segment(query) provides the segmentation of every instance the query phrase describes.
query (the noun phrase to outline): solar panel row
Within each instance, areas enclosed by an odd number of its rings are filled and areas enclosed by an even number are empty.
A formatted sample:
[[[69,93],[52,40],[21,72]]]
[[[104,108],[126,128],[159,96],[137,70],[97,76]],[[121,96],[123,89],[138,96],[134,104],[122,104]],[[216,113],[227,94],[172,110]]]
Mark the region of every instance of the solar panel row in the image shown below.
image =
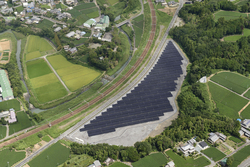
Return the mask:
[[[89,136],[93,136],[102,134],[107,133],[114,132],[116,128],[159,120],[159,117],[164,115],[164,113],[174,111],[168,100],[169,97],[172,97],[171,91],[175,91],[177,83],[175,82],[182,73],[181,63],[182,57],[178,51],[175,47],[172,42],[169,42],[157,63],[146,78],[129,94],[125,97],[124,97],[105,112],[98,116],[88,124],[83,127],[80,131],[87,131]]]

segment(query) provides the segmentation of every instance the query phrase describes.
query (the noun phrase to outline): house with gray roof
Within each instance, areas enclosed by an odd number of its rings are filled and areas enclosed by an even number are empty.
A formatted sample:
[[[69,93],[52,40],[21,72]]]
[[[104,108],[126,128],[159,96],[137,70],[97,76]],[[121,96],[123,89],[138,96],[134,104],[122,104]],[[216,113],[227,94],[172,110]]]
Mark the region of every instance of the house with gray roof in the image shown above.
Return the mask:
[[[219,139],[219,137],[215,134],[211,135],[210,134],[210,138],[209,136],[208,141],[212,144],[216,143]]]

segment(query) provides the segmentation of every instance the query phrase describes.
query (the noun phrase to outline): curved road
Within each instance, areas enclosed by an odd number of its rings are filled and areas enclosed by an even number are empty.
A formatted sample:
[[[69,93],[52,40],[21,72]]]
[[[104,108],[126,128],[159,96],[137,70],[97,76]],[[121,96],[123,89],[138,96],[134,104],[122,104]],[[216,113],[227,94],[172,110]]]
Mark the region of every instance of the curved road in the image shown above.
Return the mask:
[[[147,54],[152,44],[153,39],[154,39],[156,27],[156,17],[154,7],[151,1],[152,0],[148,0],[149,2],[150,7],[151,11],[152,25],[151,33],[147,44],[142,54],[134,66],[130,69],[128,73],[124,75],[122,79],[121,79],[116,83],[109,89],[95,99],[91,101],[87,104],[76,110],[72,113],[66,115],[59,119],[52,122],[51,125],[54,125],[68,118],[73,115],[78,113],[87,108],[91,105],[96,103],[96,102],[100,100],[111,92],[127,79],[135,70],[141,63],[144,58]],[[15,166],[20,167],[27,163],[34,157],[40,153],[54,143],[65,137],[81,126],[82,126],[82,121],[80,121],[74,126],[66,131],[57,138],[53,140],[30,156],[26,158],[18,164]],[[155,52],[155,54],[159,54],[163,47],[166,43],[166,39],[169,31],[173,25],[177,16],[177,15],[183,4],[183,1],[181,0],[180,5],[175,14],[165,34],[164,35],[163,39],[159,45]],[[43,125],[45,126],[40,127],[25,134],[18,137],[21,139],[30,135],[36,133],[41,130],[48,128],[48,125]],[[4,146],[12,143],[16,141],[16,139],[11,140],[0,144],[0,148]],[[90,115],[95,113],[93,111]]]

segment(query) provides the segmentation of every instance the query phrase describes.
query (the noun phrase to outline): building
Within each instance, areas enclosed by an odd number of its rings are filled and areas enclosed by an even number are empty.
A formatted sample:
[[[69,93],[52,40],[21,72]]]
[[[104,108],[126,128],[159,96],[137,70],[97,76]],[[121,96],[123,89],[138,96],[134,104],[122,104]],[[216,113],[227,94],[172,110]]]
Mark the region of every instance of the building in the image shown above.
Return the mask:
[[[3,118],[5,118],[9,116],[10,115],[9,111],[2,111],[4,112],[0,112],[0,119]]]
[[[244,135],[244,132],[241,130],[237,131],[239,132],[240,136]]]
[[[164,166],[166,167],[175,167],[175,165],[173,161],[171,161],[167,163],[168,164]]]
[[[66,33],[66,37],[68,37],[69,38],[74,36],[76,34],[74,33],[76,32],[73,31],[69,32],[67,35]]]
[[[68,51],[69,49],[69,45],[65,45],[64,48],[65,51]]]
[[[194,145],[196,142],[197,141],[193,138],[188,141],[186,142],[189,144],[190,144]]]
[[[68,27],[65,25],[63,25],[63,29],[66,28]]]
[[[83,36],[87,33],[84,31],[83,31],[79,34],[82,36]]]
[[[7,1],[0,1],[0,6],[5,5],[7,5]]]
[[[63,28],[60,27],[58,27],[54,29],[54,32],[58,32]]]
[[[96,20],[94,19],[90,19],[88,20],[82,25],[88,28],[92,28],[90,27],[96,23]]]
[[[72,54],[77,52],[77,48],[75,47],[70,49],[69,48],[69,52]]]
[[[216,143],[219,139],[219,137],[215,134],[214,133],[210,133],[210,138],[209,136],[208,141],[212,144]]]
[[[107,166],[115,161],[114,160],[114,159],[108,157],[104,162]]]
[[[192,4],[192,1],[186,1],[185,4]]]
[[[164,3],[166,1],[164,0],[155,0],[156,3]]]
[[[7,77],[7,75],[5,71],[4,70],[0,70],[0,97],[3,99],[0,99],[1,100],[7,100],[14,99],[13,93],[11,87],[10,88],[10,83]]]
[[[13,9],[11,8],[4,8],[6,9],[1,9],[1,13],[4,14],[8,14],[13,12]]]
[[[205,141],[203,141],[199,143],[199,145],[202,149],[203,150],[207,149],[209,147]]]
[[[178,5],[178,3],[174,1],[171,1],[167,3],[169,7],[174,7]]]
[[[245,133],[243,134],[247,137],[250,137],[250,131],[246,129],[243,127],[241,127],[241,130]]]
[[[101,164],[99,160],[95,160],[94,163],[95,167],[101,167]]]
[[[186,144],[185,146],[180,147],[180,151],[182,151],[183,152],[185,156],[187,156],[195,151],[194,147],[192,147],[194,146],[190,144]]]
[[[106,16],[102,15],[99,22],[96,24],[95,29],[99,29],[105,31],[107,26],[108,28],[109,26],[109,16]]]
[[[15,111],[12,107],[12,109],[10,109],[10,117],[8,121],[9,123],[13,123],[17,121]]]
[[[242,121],[244,122],[241,123],[242,126],[246,128],[250,128],[250,119],[246,119]]]
[[[114,19],[114,22],[118,21],[119,19],[120,21],[121,16],[120,15],[118,16]]]
[[[216,135],[223,141],[225,141],[227,137],[223,134],[218,132],[216,132]]]

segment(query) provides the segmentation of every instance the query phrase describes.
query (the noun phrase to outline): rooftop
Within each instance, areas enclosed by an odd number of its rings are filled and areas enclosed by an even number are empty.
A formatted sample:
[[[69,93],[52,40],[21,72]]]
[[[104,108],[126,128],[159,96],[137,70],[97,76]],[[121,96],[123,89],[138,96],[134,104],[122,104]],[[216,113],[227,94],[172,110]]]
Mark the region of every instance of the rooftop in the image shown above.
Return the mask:
[[[3,99],[11,97],[13,98],[13,94],[12,89],[11,89],[9,80],[8,80],[6,72],[4,70],[0,70],[0,85],[2,89],[2,95]]]

